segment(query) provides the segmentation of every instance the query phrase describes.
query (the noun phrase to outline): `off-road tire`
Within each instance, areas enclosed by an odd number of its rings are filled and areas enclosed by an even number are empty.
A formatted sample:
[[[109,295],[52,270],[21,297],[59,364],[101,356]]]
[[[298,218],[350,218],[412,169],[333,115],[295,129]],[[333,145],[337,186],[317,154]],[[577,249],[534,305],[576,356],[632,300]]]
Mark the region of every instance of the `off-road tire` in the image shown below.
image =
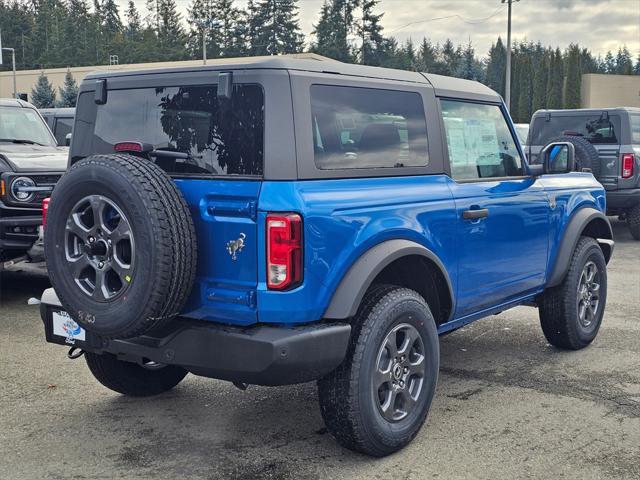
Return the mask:
[[[606,303],[607,289],[607,275],[605,258],[601,249],[595,239],[588,237],[581,237],[574,250],[566,276],[561,284],[544,291],[539,303],[539,315],[543,333],[550,344],[563,349],[577,350],[586,347],[595,339],[601,325]],[[585,328],[579,320],[578,309],[579,282],[585,266],[590,261],[594,262],[600,274],[599,305],[594,320],[589,328]]]
[[[640,240],[640,203],[626,212],[626,218],[627,224],[632,236],[636,240]]]
[[[129,396],[142,397],[158,395],[171,389],[181,382],[188,373],[184,368],[171,365],[153,369],[146,368],[135,363],[118,360],[115,355],[107,353],[101,355],[85,352],[84,356],[89,369],[95,378],[104,386],[118,393]]]
[[[88,331],[107,338],[130,338],[163,325],[180,312],[192,288],[197,261],[197,246],[194,226],[187,204],[171,178],[151,161],[126,154],[92,155],[74,164],[58,183],[51,197],[45,237],[45,253],[51,282],[65,310]],[[112,301],[96,301],[81,290],[72,276],[65,252],[67,220],[75,204],[88,195],[102,195],[115,203],[124,213],[131,225],[132,235],[137,245],[135,263],[126,293]]]
[[[318,382],[319,397],[322,416],[329,432],[346,448],[377,457],[388,455],[406,446],[416,435],[426,419],[436,388],[439,366],[439,344],[435,321],[425,300],[415,291],[390,285],[375,285],[365,296],[353,322],[353,329],[345,360],[337,369]],[[424,377],[423,390],[418,397],[415,409],[403,420],[393,423],[383,417],[374,398],[371,374],[377,360],[378,352],[389,331],[402,323],[414,326],[424,342],[426,369]]]
[[[584,138],[576,136],[564,135],[552,139],[547,143],[568,142],[574,145],[575,149],[575,161],[576,159],[575,171],[581,172],[584,169],[590,169],[595,178],[599,178],[601,171],[601,165],[598,152],[594,146],[589,141]]]

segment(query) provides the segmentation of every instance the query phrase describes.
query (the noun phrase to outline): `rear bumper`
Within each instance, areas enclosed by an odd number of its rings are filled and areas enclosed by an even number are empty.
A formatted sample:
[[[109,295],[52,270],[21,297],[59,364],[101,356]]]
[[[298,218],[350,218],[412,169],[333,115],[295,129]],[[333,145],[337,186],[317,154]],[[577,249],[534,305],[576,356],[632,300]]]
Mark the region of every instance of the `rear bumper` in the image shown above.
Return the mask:
[[[195,374],[229,381],[271,386],[300,383],[318,379],[335,369],[344,359],[351,330],[350,325],[343,323],[322,323],[292,328],[280,328],[261,325],[247,328],[242,328],[178,318],[162,330],[131,339],[109,340],[87,333],[85,341],[67,339],[53,334],[52,320],[53,312],[61,310],[50,291],[43,295],[41,310],[47,342],[74,346],[93,353],[113,353],[123,360],[139,363],[151,361],[161,364],[179,365]]]
[[[634,188],[632,189],[624,189],[606,192],[607,209],[615,210],[616,209],[628,209],[640,204],[640,188]]]

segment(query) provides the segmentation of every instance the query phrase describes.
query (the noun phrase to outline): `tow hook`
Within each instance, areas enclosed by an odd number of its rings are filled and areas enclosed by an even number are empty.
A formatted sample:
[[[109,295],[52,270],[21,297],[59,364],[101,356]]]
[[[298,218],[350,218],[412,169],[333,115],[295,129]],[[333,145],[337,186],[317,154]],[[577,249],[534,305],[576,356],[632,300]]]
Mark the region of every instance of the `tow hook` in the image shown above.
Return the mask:
[[[67,354],[67,357],[72,360],[74,360],[80,358],[85,352],[85,351],[78,347],[71,347]]]
[[[232,382],[234,386],[243,391],[247,390],[248,384],[241,382]]]

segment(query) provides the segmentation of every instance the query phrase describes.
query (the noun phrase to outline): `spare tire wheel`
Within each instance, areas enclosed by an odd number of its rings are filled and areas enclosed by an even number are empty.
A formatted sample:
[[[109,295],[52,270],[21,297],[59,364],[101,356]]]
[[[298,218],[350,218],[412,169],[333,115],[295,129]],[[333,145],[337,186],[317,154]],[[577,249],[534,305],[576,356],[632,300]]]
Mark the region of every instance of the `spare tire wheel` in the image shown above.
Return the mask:
[[[192,288],[197,260],[197,247],[193,222],[185,200],[171,179],[156,165],[148,160],[130,155],[113,154],[90,156],[74,164],[57,184],[50,201],[45,239],[45,251],[51,283],[66,311],[88,331],[109,338],[127,338],[136,336],[162,325],[180,312]]]
[[[553,139],[548,143],[565,142],[573,144],[575,148],[575,171],[581,172],[584,169],[590,169],[595,178],[599,178],[601,171],[601,166],[598,152],[594,146],[589,141],[582,137],[565,135]]]

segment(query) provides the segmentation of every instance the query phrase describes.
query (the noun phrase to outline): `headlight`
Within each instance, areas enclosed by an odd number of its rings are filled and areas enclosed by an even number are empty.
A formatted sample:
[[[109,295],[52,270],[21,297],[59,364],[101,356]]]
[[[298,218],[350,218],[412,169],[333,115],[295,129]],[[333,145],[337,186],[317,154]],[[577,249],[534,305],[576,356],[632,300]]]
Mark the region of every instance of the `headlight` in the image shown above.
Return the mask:
[[[35,192],[32,189],[37,186],[34,181],[30,178],[26,177],[19,177],[12,182],[10,190],[13,197],[18,201],[23,202],[27,202],[31,200],[35,196]]]

